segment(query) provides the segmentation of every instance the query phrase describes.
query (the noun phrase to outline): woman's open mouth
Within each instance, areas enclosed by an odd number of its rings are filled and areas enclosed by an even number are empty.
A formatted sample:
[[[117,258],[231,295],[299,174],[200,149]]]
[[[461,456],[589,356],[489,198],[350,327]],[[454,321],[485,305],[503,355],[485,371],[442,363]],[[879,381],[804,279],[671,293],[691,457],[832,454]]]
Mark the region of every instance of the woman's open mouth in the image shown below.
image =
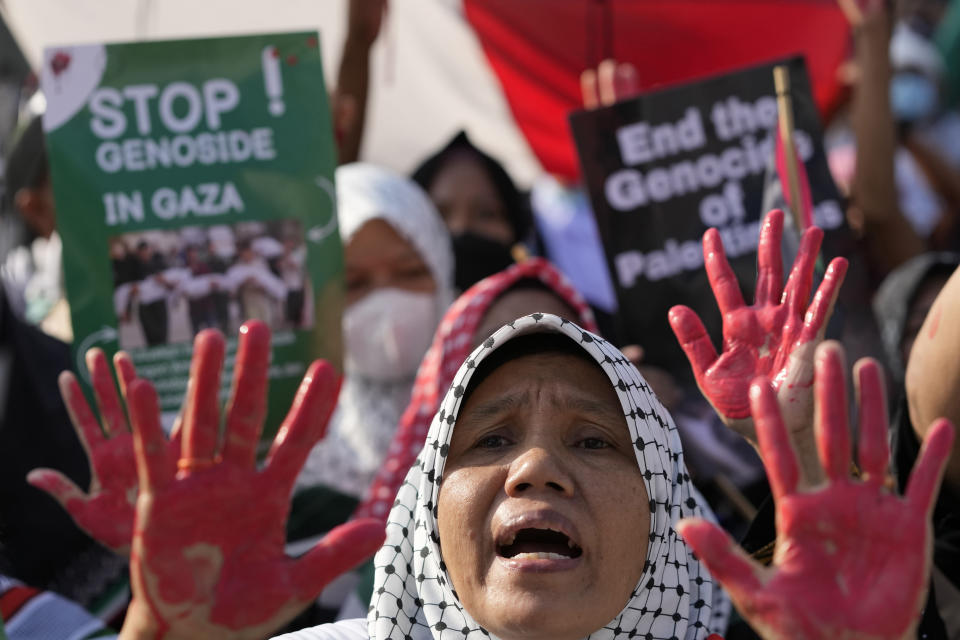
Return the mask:
[[[511,570],[537,573],[571,570],[583,562],[584,552],[575,523],[554,509],[538,509],[511,515],[499,520],[494,532],[495,549],[498,560]]]
[[[582,556],[582,549],[573,539],[563,532],[548,528],[531,528],[522,528],[515,532],[509,532],[497,546],[497,554],[504,558],[520,560],[560,560],[576,558]]]

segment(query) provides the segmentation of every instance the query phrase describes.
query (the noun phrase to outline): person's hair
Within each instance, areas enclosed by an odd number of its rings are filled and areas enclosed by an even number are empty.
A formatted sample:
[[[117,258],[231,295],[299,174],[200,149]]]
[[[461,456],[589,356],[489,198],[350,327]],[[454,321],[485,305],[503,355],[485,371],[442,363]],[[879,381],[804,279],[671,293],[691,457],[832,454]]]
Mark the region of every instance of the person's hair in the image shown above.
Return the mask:
[[[23,129],[13,145],[6,162],[5,181],[5,192],[11,203],[18,191],[25,188],[36,189],[44,185],[49,178],[49,165],[41,116],[35,116]]]
[[[533,355],[566,355],[576,357],[597,367],[600,366],[589,354],[567,335],[558,333],[535,333],[514,338],[504,345],[496,350],[481,362],[466,388],[461,406],[465,406],[470,394],[499,367],[510,361],[520,358]]]
[[[916,302],[922,290],[928,283],[938,279],[948,279],[957,269],[959,263],[955,259],[947,262],[938,262],[931,265],[929,269],[919,281],[907,301],[907,310],[908,314]]]
[[[520,291],[535,291],[548,293],[554,297],[566,307],[570,313],[570,318],[578,318],[579,315],[571,304],[555,290],[538,278],[528,276],[518,280],[499,294],[495,300],[507,294]]]
[[[489,303],[479,324],[484,325],[485,317],[498,303],[504,297],[512,293],[535,292],[547,293],[556,299],[565,309],[564,317],[578,322],[579,314],[571,304],[561,295],[538,278],[528,276],[519,279],[497,294]],[[476,346],[488,336],[478,333],[474,333],[472,345]],[[479,332],[480,325],[475,329]]]
[[[522,242],[527,238],[531,227],[531,215],[525,199],[501,163],[472,144],[465,132],[461,131],[439,151],[425,160],[413,173],[411,177],[424,191],[428,192],[437,176],[451,158],[462,153],[473,158],[479,162],[493,183],[504,205],[505,213],[514,234],[514,242]]]
[[[528,276],[519,279],[503,291],[501,295],[511,292],[525,290],[529,290],[544,291],[556,295],[556,292],[554,291],[542,281],[537,278]]]
[[[23,189],[38,189],[44,186],[50,178],[50,173],[41,116],[36,116],[29,123],[14,134],[9,153],[5,158],[3,196],[0,200],[0,261],[5,260],[9,251],[18,246],[27,246],[37,237],[36,233],[18,212],[15,203],[16,193]]]

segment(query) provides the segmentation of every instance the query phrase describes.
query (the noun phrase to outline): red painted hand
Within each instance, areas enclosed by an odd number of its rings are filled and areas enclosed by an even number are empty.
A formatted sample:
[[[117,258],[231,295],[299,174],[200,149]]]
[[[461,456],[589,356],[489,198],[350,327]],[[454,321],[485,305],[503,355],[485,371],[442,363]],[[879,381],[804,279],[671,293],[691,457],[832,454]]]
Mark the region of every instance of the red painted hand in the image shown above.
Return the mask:
[[[315,361],[306,374],[289,413],[281,427],[262,470],[256,468],[256,449],[265,414],[270,332],[264,324],[251,321],[242,327],[223,441],[219,439],[220,411],[218,396],[224,350],[224,338],[216,331],[203,331],[197,336],[182,424],[182,448],[175,463],[160,427],[157,394],[149,382],[137,379],[127,386],[140,489],[131,556],[131,571],[134,606],[123,631],[126,637],[149,637],[164,633],[177,638],[263,638],[294,617],[330,580],[370,556],[384,540],[383,524],[373,520],[358,520],[336,528],[303,557],[295,560],[284,555],[285,527],[293,483],[309,451],[322,436],[338,395],[339,377],[327,363]]]
[[[763,377],[751,384],[750,399],[759,434],[759,441],[776,506],[777,536],[773,564],[766,568],[752,561],[719,527],[700,519],[681,520],[676,527],[723,585],[749,624],[766,639],[822,640],[840,638],[847,640],[914,639],[929,580],[932,548],[931,512],[954,436],[953,426],[944,419],[930,429],[903,499],[886,489],[888,459],[886,407],[880,370],[874,360],[861,360],[855,369],[860,401],[859,459],[863,474],[861,481],[850,477],[851,448],[842,350],[834,342],[821,345],[816,354],[816,442],[828,481],[811,491],[798,491],[799,469],[774,391]]]
[[[86,493],[60,472],[49,469],[35,469],[26,476],[29,483],[51,494],[70,514],[78,525],[95,539],[118,554],[129,555],[133,529],[134,510],[137,493],[137,482],[133,451],[133,439],[103,351],[93,348],[86,355],[87,366],[91,376],[93,391],[103,422],[103,429],[91,410],[74,375],[68,372],[62,373],[59,380],[60,389],[75,429],[89,457],[91,469],[91,486]],[[120,351],[113,360],[122,392],[136,376],[132,362],[127,354]],[[175,440],[170,445],[179,449],[179,442]]]
[[[776,209],[767,215],[761,230],[758,251],[758,274],[754,304],[746,307],[734,274],[726,259],[720,236],[715,228],[704,233],[703,248],[706,271],[723,319],[723,352],[718,356],[702,323],[694,311],[682,305],[670,309],[669,321],[691,365],[700,389],[727,425],[756,445],[756,431],[750,416],[748,391],[751,380],[759,374],[770,378],[777,392],[787,425],[801,454],[802,479],[808,484],[821,478],[812,450],[812,403],[813,351],[822,340],[848,263],[843,257],[832,260],[821,284],[808,307],[814,269],[823,233],[813,226],[804,233],[796,259],[785,287],[781,290],[783,275],[781,251],[783,212]]]

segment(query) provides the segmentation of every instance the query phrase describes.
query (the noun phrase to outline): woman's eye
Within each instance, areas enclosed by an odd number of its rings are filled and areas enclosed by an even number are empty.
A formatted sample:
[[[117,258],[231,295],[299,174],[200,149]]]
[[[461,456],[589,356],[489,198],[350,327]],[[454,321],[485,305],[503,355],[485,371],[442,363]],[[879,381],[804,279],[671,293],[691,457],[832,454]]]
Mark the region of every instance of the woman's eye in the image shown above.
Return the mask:
[[[487,207],[483,207],[475,210],[474,214],[477,219],[484,222],[493,222],[500,221],[503,217],[497,210]]]
[[[508,443],[505,437],[498,435],[489,435],[482,437],[477,443],[475,447],[485,449],[495,449],[504,446]]]
[[[601,438],[593,437],[585,438],[579,441],[578,446],[585,449],[595,450],[600,449],[604,449],[610,447],[609,443]]]
[[[431,275],[427,269],[422,267],[417,268],[408,269],[402,270],[399,274],[400,278],[408,280],[415,279]]]

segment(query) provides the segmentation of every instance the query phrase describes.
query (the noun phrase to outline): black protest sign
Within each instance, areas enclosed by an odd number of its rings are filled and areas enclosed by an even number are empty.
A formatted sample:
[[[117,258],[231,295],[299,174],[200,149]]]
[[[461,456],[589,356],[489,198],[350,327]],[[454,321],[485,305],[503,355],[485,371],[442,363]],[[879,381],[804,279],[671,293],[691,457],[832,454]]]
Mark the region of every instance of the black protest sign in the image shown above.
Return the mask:
[[[699,314],[717,345],[722,323],[703,266],[701,236],[708,227],[717,227],[747,300],[752,300],[756,269],[756,252],[767,184],[776,181],[774,154],[778,113],[772,68],[780,64],[788,65],[795,121],[795,145],[810,180],[815,223],[826,231],[824,256],[836,256],[850,239],[839,197],[828,170],[817,111],[810,90],[810,82],[802,59],[794,58],[647,94],[608,107],[573,113],[571,122],[581,164],[618,297],[618,329],[620,342],[642,344],[648,362],[666,367],[680,375],[690,370],[667,321],[668,310],[677,303],[689,306]]]

